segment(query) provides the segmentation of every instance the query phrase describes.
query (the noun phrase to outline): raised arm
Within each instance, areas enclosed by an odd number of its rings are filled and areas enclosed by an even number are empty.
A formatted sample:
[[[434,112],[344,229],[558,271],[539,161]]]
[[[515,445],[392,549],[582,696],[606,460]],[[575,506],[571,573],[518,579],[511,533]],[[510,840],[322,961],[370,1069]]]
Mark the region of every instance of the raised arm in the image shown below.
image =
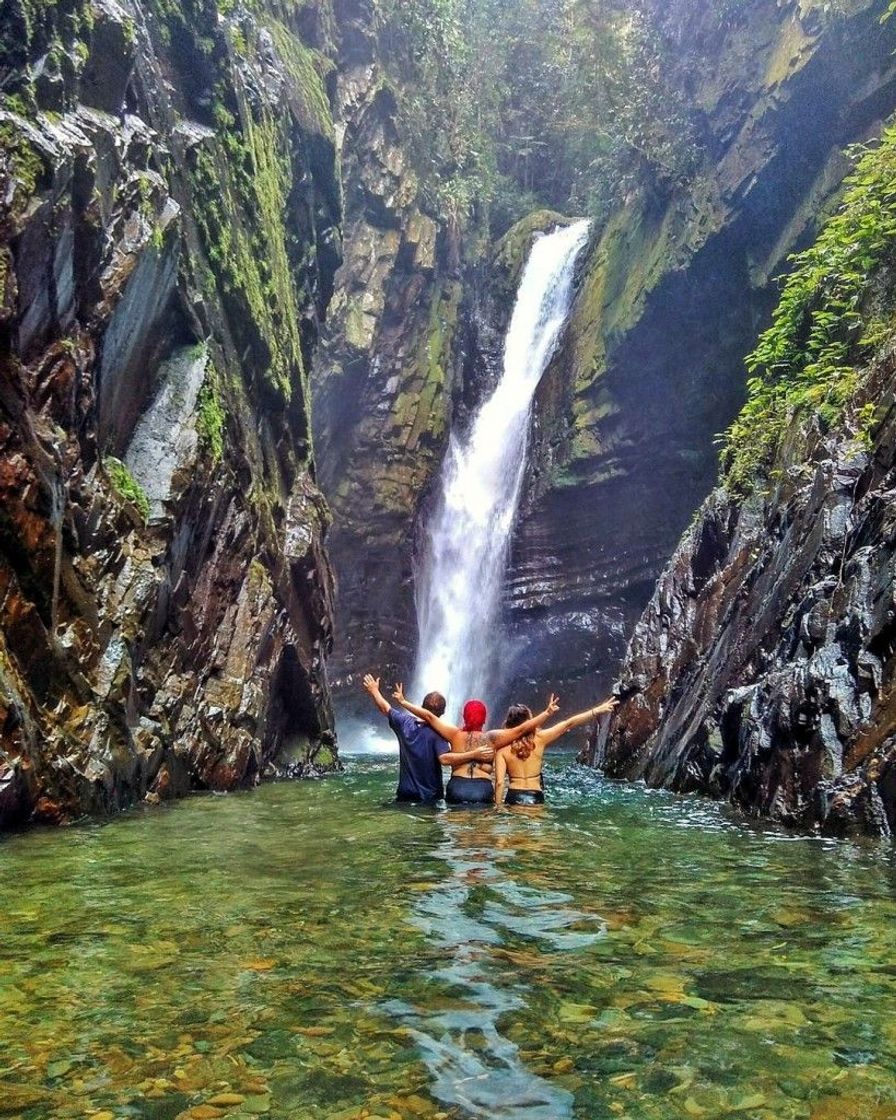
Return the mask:
[[[390,708],[390,704],[383,696],[380,690],[380,678],[373,678],[371,674],[366,674],[363,679],[363,686],[370,695],[376,706],[383,715],[388,714]]]
[[[493,746],[498,750],[537,729],[553,714],[558,710],[559,706],[556,695],[551,694],[547,706],[542,712],[514,728],[494,730],[488,732],[489,739]]]
[[[414,715],[428,723],[439,736],[450,742],[459,730],[458,728],[445,722],[428,710],[413,704],[404,697],[402,683],[396,683],[393,690],[393,697],[399,704]]]
[[[572,729],[587,724],[601,714],[612,712],[618,704],[618,699],[611,697],[599,705],[574,715],[549,728],[541,729],[539,733],[539,739],[545,747],[550,744]]]

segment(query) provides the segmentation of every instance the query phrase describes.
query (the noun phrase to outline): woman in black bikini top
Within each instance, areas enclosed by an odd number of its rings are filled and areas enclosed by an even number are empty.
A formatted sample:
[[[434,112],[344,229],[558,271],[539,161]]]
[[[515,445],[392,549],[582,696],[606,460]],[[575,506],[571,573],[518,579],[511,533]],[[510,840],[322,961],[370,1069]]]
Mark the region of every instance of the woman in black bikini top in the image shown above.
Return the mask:
[[[520,805],[538,805],[544,802],[544,787],[542,769],[545,748],[573,728],[584,725],[600,714],[612,711],[619,702],[612,698],[597,706],[575,715],[549,728],[537,728],[521,736],[508,747],[498,751],[495,762],[495,800],[497,804]],[[511,729],[527,725],[531,718],[531,711],[526,705],[514,705],[508,710],[504,728]],[[509,786],[505,800],[504,785],[506,776]]]
[[[493,760],[496,751],[538,727],[558,709],[556,697],[552,695],[544,711],[535,717],[531,716],[514,729],[483,730],[487,716],[486,706],[479,700],[469,700],[463,708],[464,727],[455,727],[425,709],[417,707],[405,699],[401,683],[395,685],[393,695],[396,701],[413,714],[429,723],[438,734],[447,741],[451,749],[440,757],[441,762],[452,767],[452,776],[446,788],[446,800],[450,803],[492,803],[494,799],[493,772]]]

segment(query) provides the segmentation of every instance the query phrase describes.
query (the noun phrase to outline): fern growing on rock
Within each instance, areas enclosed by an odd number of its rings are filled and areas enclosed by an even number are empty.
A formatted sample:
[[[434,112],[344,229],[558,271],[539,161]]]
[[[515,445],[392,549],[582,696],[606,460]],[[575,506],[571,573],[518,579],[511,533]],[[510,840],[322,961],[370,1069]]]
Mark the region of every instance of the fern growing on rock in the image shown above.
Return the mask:
[[[825,224],[812,247],[792,257],[795,266],[787,278],[773,320],[745,362],[749,372],[747,404],[723,436],[722,461],[726,485],[734,492],[749,493],[771,467],[775,453],[788,431],[814,417],[824,430],[838,423],[855,397],[861,381],[861,367],[891,332],[887,318],[869,313],[878,274],[896,247],[896,125],[885,131],[878,146],[856,149],[858,163],[848,179],[840,208]],[[865,424],[871,419],[867,408],[861,416]]]

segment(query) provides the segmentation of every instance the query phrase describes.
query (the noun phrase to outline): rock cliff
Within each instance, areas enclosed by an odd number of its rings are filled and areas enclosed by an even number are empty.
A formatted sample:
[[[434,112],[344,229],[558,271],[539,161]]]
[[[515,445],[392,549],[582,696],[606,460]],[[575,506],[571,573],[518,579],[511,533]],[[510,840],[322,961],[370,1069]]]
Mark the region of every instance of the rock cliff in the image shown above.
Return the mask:
[[[778,484],[762,496],[741,503],[719,489],[707,500],[666,568],[632,638],[618,689],[624,701],[590,761],[604,764],[609,774],[729,799],[744,810],[802,828],[819,827],[829,834],[861,832],[890,836],[896,824],[896,741],[893,705],[894,557],[896,494],[896,361],[892,352],[878,365],[866,391],[885,413],[869,454],[849,435],[818,440],[810,455],[792,459]]]
[[[438,467],[452,413],[451,395],[462,359],[461,278],[457,239],[423,209],[420,178],[408,153],[410,138],[402,132],[394,92],[378,56],[375,5],[363,6],[348,24],[336,86],[336,113],[340,122],[346,202],[345,258],[338,273],[321,349],[313,369],[315,438],[322,486],[333,511],[333,527],[327,543],[338,577],[336,640],[330,675],[335,688],[350,689],[353,675],[374,667],[390,676],[407,673],[417,638],[411,585],[416,513]]]
[[[283,770],[313,774],[337,765],[324,660],[332,634],[332,579],[322,542],[329,515],[313,478],[307,372],[340,257],[341,191],[330,102],[332,13],[326,3],[300,5],[296,12],[233,8],[225,18],[213,2],[6,2],[0,42],[0,610],[0,827],[17,820],[57,821],[198,788],[225,790]]]
[[[744,401],[743,359],[775,304],[775,277],[787,268],[787,256],[810,240],[817,219],[835,199],[848,165],[842,148],[876,133],[896,103],[896,28],[879,23],[885,4],[858,2],[842,5],[834,17],[817,4],[757,2],[739,7],[736,18],[723,27],[716,6],[664,5],[661,28],[672,44],[689,101],[697,105],[703,162],[685,188],[639,196],[614,214],[596,238],[584,271],[565,346],[540,388],[528,500],[517,532],[508,584],[509,615],[521,651],[512,675],[534,683],[546,663],[567,700],[589,702],[611,682],[631,631],[680,535],[716,477],[716,439]]]
[[[896,826],[896,717],[893,706],[896,563],[896,351],[893,343],[896,132],[861,161],[841,209],[811,250],[800,258],[770,327],[756,351],[749,403],[727,436],[725,486],[712,492],[682,539],[633,635],[619,687],[623,702],[591,757],[614,775],[730,799],[745,811],[832,834],[860,832],[889,837]]]

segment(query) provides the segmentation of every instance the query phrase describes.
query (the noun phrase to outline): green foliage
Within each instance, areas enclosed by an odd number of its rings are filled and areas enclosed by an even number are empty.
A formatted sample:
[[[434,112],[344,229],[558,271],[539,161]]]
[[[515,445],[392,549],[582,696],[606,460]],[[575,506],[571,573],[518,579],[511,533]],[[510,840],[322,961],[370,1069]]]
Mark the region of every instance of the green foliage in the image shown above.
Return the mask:
[[[143,488],[133,476],[125,464],[115,457],[108,456],[103,459],[103,465],[108,478],[115,491],[123,498],[137,507],[144,521],[148,521],[150,510],[149,500]]]
[[[722,461],[728,487],[744,493],[754,487],[758,476],[768,470],[777,447],[794,424],[815,416],[824,428],[837,423],[860,385],[859,365],[891,334],[884,319],[868,316],[867,305],[880,269],[896,247],[896,127],[888,129],[877,147],[857,149],[858,163],[848,180],[841,207],[826,223],[812,247],[793,258],[794,268],[787,278],[771,324],[746,362],[749,373],[747,404],[723,437]],[[863,420],[869,424],[873,414],[866,409]]]
[[[220,400],[218,376],[213,366],[209,367],[199,395],[198,402],[197,429],[200,439],[200,445],[208,451],[214,464],[220,462],[223,456],[224,444],[223,437],[225,422],[225,414]]]
[[[457,221],[466,220],[474,199],[487,199],[491,192],[492,157],[486,128],[493,115],[494,98],[476,74],[476,40],[470,32],[467,0],[382,0],[381,51],[404,124],[404,132],[429,210]]]
[[[433,213],[458,221],[491,211],[492,232],[498,236],[527,211],[543,207],[586,212],[602,221],[623,200],[650,181],[661,192],[691,176],[699,157],[696,129],[682,97],[667,73],[666,58],[654,24],[654,7],[646,3],[621,4],[609,0],[382,0],[381,52],[394,89],[426,203]]]

